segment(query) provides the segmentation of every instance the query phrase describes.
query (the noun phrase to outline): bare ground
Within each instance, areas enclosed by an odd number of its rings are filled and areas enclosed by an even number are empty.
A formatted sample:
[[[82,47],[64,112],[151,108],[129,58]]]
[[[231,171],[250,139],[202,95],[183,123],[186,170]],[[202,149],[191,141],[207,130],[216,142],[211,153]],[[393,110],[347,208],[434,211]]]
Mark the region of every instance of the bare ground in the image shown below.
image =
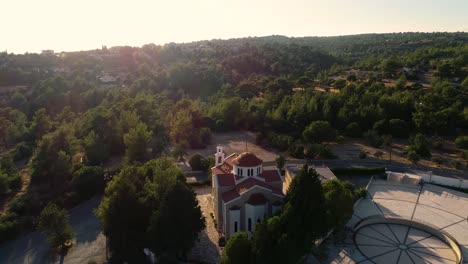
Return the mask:
[[[190,254],[189,259],[191,262],[215,264],[220,262],[221,250],[218,244],[218,233],[215,227],[213,219],[210,214],[213,213],[212,202],[211,187],[207,186],[202,187],[198,187],[194,188],[204,217],[206,222],[206,227],[199,235],[199,241],[197,241]]]
[[[224,147],[224,152],[228,155],[235,153],[240,153],[248,151],[254,153],[260,158],[264,161],[273,161],[277,156],[274,150],[269,150],[255,144],[255,135],[253,132],[243,131],[234,131],[236,132],[217,133],[213,135],[212,139],[212,143],[203,149],[187,150],[188,156],[193,155],[191,154],[199,153],[204,156],[207,157],[215,154],[217,145]]]
[[[365,152],[367,156],[366,160],[371,160],[375,162],[387,163],[390,158],[390,147],[383,147],[376,148],[368,145],[364,140],[348,139],[345,143],[339,144],[333,144],[331,145],[333,152],[337,155],[340,160],[349,161],[357,160],[362,161],[357,157],[361,151]],[[451,141],[443,141],[443,149],[439,150],[432,148],[431,150],[432,154],[432,158],[440,158],[444,160],[443,164],[438,164],[430,159],[421,159],[418,163],[419,166],[424,167],[428,170],[435,169],[441,169],[453,172],[463,173],[463,169],[457,169],[452,166],[452,163],[457,161],[463,164],[467,165],[467,161],[462,159],[460,155],[461,150],[455,147]],[[408,145],[407,140],[393,140],[391,152],[391,160],[396,163],[409,165],[413,164],[407,158],[406,150]],[[374,156],[377,151],[383,152],[383,155],[380,159]]]

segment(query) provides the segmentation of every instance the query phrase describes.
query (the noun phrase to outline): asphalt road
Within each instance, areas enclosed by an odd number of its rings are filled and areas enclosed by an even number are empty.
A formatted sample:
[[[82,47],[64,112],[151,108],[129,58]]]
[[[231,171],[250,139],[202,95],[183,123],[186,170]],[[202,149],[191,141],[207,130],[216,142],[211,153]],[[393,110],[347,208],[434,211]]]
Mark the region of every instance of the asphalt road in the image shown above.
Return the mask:
[[[105,238],[101,231],[100,221],[95,217],[94,210],[100,205],[101,197],[95,197],[70,210],[70,221],[75,235],[73,247],[69,251],[64,257],[57,256],[53,254],[44,235],[38,232],[32,232],[7,243],[0,245],[0,263],[9,263],[13,264],[20,263],[24,264],[55,263],[67,263],[71,264],[86,263],[93,261],[97,263],[103,263],[105,259],[106,245]]]
[[[405,164],[393,162],[389,163],[385,161],[359,160],[336,160],[313,160],[307,162],[309,165],[322,166],[327,166],[331,168],[344,167],[362,166],[367,167],[385,167],[389,171],[400,172],[404,172],[416,174],[425,174],[431,171],[433,175],[453,178],[464,179],[468,179],[468,172],[457,172],[440,169],[429,168],[416,164]],[[303,166],[306,162],[305,160],[293,159],[295,160],[288,160],[285,165],[296,166]],[[265,162],[263,166],[275,166],[275,162],[271,161],[272,162]]]

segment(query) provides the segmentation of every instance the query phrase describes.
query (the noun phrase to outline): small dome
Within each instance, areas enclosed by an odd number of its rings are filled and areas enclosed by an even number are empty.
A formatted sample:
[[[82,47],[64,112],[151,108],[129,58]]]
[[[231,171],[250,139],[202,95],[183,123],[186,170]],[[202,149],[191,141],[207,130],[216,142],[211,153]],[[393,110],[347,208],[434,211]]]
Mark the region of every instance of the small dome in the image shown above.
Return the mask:
[[[233,165],[239,166],[242,167],[252,167],[259,166],[264,162],[252,153],[248,152],[245,152],[241,154],[238,157],[233,160]]]

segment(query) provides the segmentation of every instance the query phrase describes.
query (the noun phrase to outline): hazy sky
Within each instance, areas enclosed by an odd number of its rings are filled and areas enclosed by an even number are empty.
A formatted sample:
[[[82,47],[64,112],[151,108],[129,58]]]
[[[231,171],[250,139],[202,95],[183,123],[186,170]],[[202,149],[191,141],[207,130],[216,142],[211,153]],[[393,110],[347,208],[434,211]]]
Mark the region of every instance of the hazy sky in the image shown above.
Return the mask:
[[[430,32],[435,31],[468,31],[468,0],[286,0],[282,1],[270,0],[135,0],[128,1],[111,0],[0,0],[0,50],[17,53],[30,52],[37,52],[43,49],[52,49],[56,51],[82,50],[100,48],[103,44],[108,46],[125,45],[139,46],[149,43],[162,44],[170,42],[188,42],[197,40],[271,35],[302,36],[324,36],[366,33],[418,31]]]

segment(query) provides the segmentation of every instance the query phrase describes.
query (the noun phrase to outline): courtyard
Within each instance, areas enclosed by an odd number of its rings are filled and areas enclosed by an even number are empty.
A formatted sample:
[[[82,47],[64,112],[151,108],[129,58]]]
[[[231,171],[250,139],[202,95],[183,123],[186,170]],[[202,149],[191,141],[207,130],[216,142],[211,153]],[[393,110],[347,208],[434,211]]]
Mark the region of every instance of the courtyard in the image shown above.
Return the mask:
[[[347,224],[345,235],[340,239],[336,239],[328,245],[329,254],[327,263],[458,263],[461,258],[465,259],[461,263],[468,263],[468,194],[463,193],[431,184],[403,183],[379,179],[369,182],[367,196],[356,203],[353,215]],[[458,247],[461,252],[456,252]]]

